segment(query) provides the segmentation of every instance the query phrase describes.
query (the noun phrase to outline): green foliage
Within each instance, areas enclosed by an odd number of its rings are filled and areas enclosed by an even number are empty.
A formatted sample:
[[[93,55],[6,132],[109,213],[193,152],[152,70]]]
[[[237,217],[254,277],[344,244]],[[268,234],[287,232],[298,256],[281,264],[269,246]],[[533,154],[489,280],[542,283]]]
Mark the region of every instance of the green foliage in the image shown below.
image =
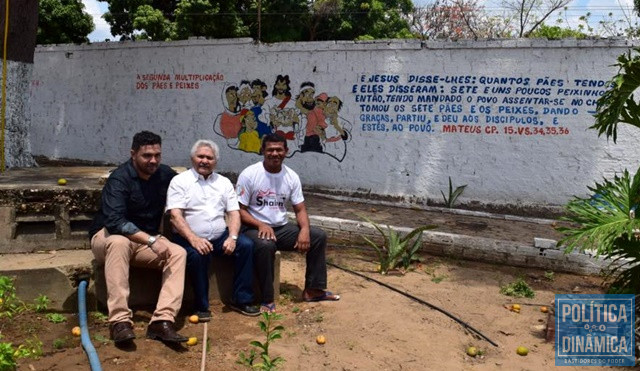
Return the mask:
[[[100,312],[99,312],[95,311],[97,312],[92,312],[92,314],[91,314],[94,319],[95,320],[101,322],[107,322],[108,318],[108,316]]]
[[[16,295],[15,287],[11,278],[6,276],[0,276],[0,318],[4,316],[5,317],[11,318],[15,315],[27,309],[26,305],[20,300]]]
[[[441,191],[446,207],[450,208],[454,208],[453,207],[456,202],[458,198],[464,191],[467,186],[468,185],[457,186],[454,191],[452,184],[451,177],[449,177],[449,186],[448,197]]]
[[[67,339],[65,338],[55,338],[52,344],[53,348],[59,350],[67,347]]]
[[[549,26],[545,24],[541,24],[536,30],[529,34],[529,38],[545,38],[551,40],[557,40],[569,38],[584,39],[589,36],[578,30],[574,30],[570,28],[565,28],[558,26]]]
[[[84,9],[84,5],[81,0],[39,0],[37,40],[37,44],[79,43],[88,42],[88,36],[94,29],[94,24],[91,15],[87,14]]]
[[[587,188],[598,197],[586,198],[575,197],[565,207],[568,215],[564,219],[575,223],[576,227],[568,227],[558,228],[565,236],[558,244],[566,246],[567,253],[575,249],[584,250],[589,249],[611,260],[611,268],[608,274],[612,280],[612,285],[620,291],[630,290],[640,290],[640,242],[635,235],[640,224],[635,217],[635,209],[640,203],[640,168],[632,179],[626,169],[621,176],[615,176],[613,181],[607,180]]]
[[[61,323],[66,322],[67,318],[63,315],[59,313],[48,313],[47,312],[46,317],[49,322],[56,323]]]
[[[380,226],[365,216],[359,216],[363,219],[373,225],[380,234],[385,242],[380,246],[366,236],[361,236],[376,251],[380,267],[379,272],[383,274],[402,265],[403,268],[408,269],[411,262],[418,260],[417,253],[421,246],[422,231],[435,228],[437,226],[429,225],[416,228],[407,234],[403,236],[389,226],[387,226],[387,234],[382,230]]]
[[[635,214],[640,203],[640,167],[632,178],[626,168],[621,175],[615,175],[613,180],[604,179],[602,183],[597,183],[592,187],[587,187],[592,195],[588,198],[574,197],[565,207],[567,215],[564,219],[574,223],[569,227],[558,228],[565,236],[559,241],[559,245],[565,245],[567,252],[577,249],[582,250],[592,250],[610,260],[612,265],[609,273],[614,291],[636,293],[640,291],[640,233],[638,221]],[[640,57],[637,53],[640,49],[635,49],[618,57],[617,62],[618,72],[611,81],[611,88],[598,99],[595,113],[596,123],[589,128],[598,130],[598,136],[605,134],[607,139],[612,138],[615,144],[617,137],[617,124],[624,123],[640,128],[640,108],[633,98],[633,93],[640,85]]]
[[[519,298],[523,297],[530,298],[535,297],[535,293],[525,281],[522,277],[518,277],[515,281],[500,288],[500,293],[504,295]]]
[[[150,5],[142,5],[137,8],[133,14],[133,27],[137,30],[142,30],[141,35],[136,35],[136,39],[165,40],[170,39],[172,27],[173,27],[172,23],[168,21],[160,10],[154,8]]]
[[[27,339],[24,344],[19,345],[15,352],[14,351],[14,355],[17,359],[24,358],[32,358],[36,359],[43,355],[42,347],[43,345],[40,339],[34,338],[32,339]]]
[[[555,279],[555,273],[553,271],[549,271],[544,273],[544,278],[548,280],[549,281],[554,281]]]
[[[263,319],[258,322],[260,329],[266,338],[264,343],[257,340],[251,341],[250,344],[256,349],[252,349],[248,355],[243,352],[240,353],[239,358],[236,363],[250,368],[262,370],[275,370],[280,365],[285,362],[284,358],[280,357],[271,358],[269,354],[269,347],[272,342],[282,337],[282,332],[285,328],[281,325],[275,325],[275,322],[280,320],[284,317],[280,314],[264,312],[261,315]],[[256,352],[257,348],[260,352]]]
[[[14,348],[12,343],[6,342],[0,342],[0,370],[4,371],[17,370],[17,365],[16,361],[21,358],[39,358],[42,354],[42,342],[35,338],[26,340],[24,344],[19,345],[17,349]],[[2,339],[1,334],[0,339]]]
[[[47,310],[48,306],[51,302],[51,300],[45,295],[40,294],[35,300],[34,309],[37,312],[42,312]]]
[[[0,342],[0,370],[13,370],[17,369],[16,358],[14,355],[15,351],[12,346],[12,343]]]
[[[565,251],[570,252],[575,249],[582,250],[588,249],[595,251],[597,255],[611,256],[617,249],[616,244],[620,242],[619,238],[623,236],[632,236],[633,230],[639,225],[635,218],[630,218],[630,210],[636,206],[640,200],[640,171],[631,179],[629,172],[625,170],[622,176],[614,176],[613,182],[604,178],[603,183],[598,183],[593,187],[587,187],[594,196],[587,198],[574,197],[565,207],[567,216],[562,219],[576,223],[577,227],[558,227],[557,229],[565,235],[559,244],[565,246]]]
[[[317,40],[338,40],[405,38],[413,38],[407,19],[413,7],[410,0],[320,0],[310,2],[305,0],[274,0],[261,2],[260,20],[258,20],[258,1],[206,0],[103,0],[109,4],[109,11],[103,16],[111,26],[111,33],[124,39],[178,40],[194,36],[217,38],[243,37],[250,36],[257,40],[260,32],[260,40],[266,42]]]
[[[618,67],[618,74],[614,76],[610,83],[611,89],[607,90],[597,101],[595,118],[597,122],[589,128],[598,130],[598,136],[605,134],[607,139],[612,138],[615,144],[617,137],[617,127],[618,123],[626,123],[640,128],[640,108],[633,98],[633,93],[640,85],[640,55],[636,54],[634,56],[630,50],[627,54],[623,54],[618,57],[617,62],[614,66]],[[637,54],[640,48],[633,49]]]
[[[445,275],[437,275],[432,278],[431,281],[437,284],[443,281],[443,280],[448,277]]]

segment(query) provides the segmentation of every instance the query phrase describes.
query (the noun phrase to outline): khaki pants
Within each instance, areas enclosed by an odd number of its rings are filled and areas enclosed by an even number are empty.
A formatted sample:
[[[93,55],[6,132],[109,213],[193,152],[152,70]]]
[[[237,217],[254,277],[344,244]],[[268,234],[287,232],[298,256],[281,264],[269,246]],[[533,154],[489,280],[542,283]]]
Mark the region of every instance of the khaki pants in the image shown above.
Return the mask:
[[[171,257],[167,260],[162,260],[145,244],[134,243],[124,236],[120,235],[110,235],[104,227],[91,238],[91,247],[98,264],[104,264],[105,276],[108,296],[107,303],[109,314],[108,320],[112,323],[123,322],[132,322],[132,311],[128,308],[129,288],[129,270],[130,266],[153,268],[162,270],[162,285],[157,304],[150,322],[164,320],[173,322],[181,306],[183,295],[186,260],[186,252],[181,246],[171,243]]]

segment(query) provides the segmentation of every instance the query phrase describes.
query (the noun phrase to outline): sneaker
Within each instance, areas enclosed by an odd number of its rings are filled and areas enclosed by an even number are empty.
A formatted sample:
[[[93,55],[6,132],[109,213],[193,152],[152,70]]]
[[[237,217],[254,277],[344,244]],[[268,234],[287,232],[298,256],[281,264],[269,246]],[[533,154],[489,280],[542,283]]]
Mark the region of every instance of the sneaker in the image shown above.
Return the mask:
[[[196,314],[194,315],[198,316],[199,322],[209,322],[212,318],[211,312],[209,311],[198,311],[194,313]]]
[[[254,305],[246,304],[230,304],[229,307],[233,310],[245,315],[250,316],[257,316],[261,313],[258,307]]]

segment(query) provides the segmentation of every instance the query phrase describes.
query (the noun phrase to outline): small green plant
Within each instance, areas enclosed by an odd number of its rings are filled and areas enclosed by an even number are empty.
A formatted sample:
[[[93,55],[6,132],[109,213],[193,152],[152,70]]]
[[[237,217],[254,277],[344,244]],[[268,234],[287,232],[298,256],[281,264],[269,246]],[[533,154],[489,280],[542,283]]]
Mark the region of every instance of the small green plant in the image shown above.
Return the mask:
[[[63,315],[59,313],[48,313],[46,314],[46,318],[49,322],[56,323],[61,323],[66,322],[67,318]]]
[[[295,313],[299,313],[301,310],[298,306],[294,306],[292,309],[292,311],[295,315]]]
[[[43,344],[36,336],[32,339],[27,339],[24,344],[19,345],[14,354],[17,359],[22,358],[32,358],[36,359],[43,355],[42,348]]]
[[[389,226],[387,226],[387,234],[382,230],[380,226],[365,216],[359,216],[374,226],[381,235],[384,241],[381,247],[366,236],[361,236],[367,243],[373,247],[377,254],[378,260],[380,266],[379,271],[382,274],[387,274],[389,270],[394,269],[401,266],[407,270],[412,262],[418,260],[417,253],[421,246],[422,231],[435,228],[433,225],[423,226],[415,229],[403,236]]]
[[[16,359],[14,355],[15,351],[11,343],[4,342],[0,342],[0,370],[14,370],[17,368]]]
[[[448,197],[441,191],[442,197],[443,195],[444,202],[447,208],[453,208],[453,207],[456,202],[458,198],[464,191],[467,186],[468,185],[462,185],[455,188],[455,191],[453,188],[451,177],[449,177],[449,188]]]
[[[108,318],[108,316],[100,312],[95,311],[97,312],[92,312],[92,316],[94,319],[95,320],[101,322],[107,322]]]
[[[4,276],[0,276],[0,318],[4,316],[10,318],[26,309],[26,305],[22,301],[18,299],[13,281],[10,277]]]
[[[34,310],[37,312],[43,312],[47,310],[49,305],[52,301],[45,295],[40,294],[35,300]]]
[[[67,339],[65,338],[55,338],[53,342],[53,348],[59,350],[67,347]]]
[[[445,275],[437,275],[432,278],[431,281],[437,284],[443,281],[443,280],[448,277]]]
[[[16,361],[21,358],[39,358],[42,354],[42,342],[35,338],[26,340],[24,344],[19,345],[15,350],[13,344],[8,342],[0,342],[0,370],[4,371],[15,370],[17,369],[17,365]],[[1,335],[0,339],[2,339]]]
[[[100,334],[97,333],[93,335],[93,339],[97,342],[105,344],[109,343],[110,340],[106,337]]]
[[[554,281],[555,279],[555,275],[553,271],[549,271],[544,273],[544,278],[548,280],[549,281]]]
[[[518,277],[515,281],[511,283],[500,288],[500,293],[504,295],[518,298],[522,297],[531,298],[535,297],[535,293],[525,281],[522,277]]]
[[[240,353],[239,358],[236,363],[253,369],[266,370],[275,370],[280,365],[286,361],[281,357],[276,357],[272,359],[269,353],[269,347],[272,342],[282,337],[282,332],[285,328],[281,325],[275,325],[275,322],[280,320],[284,317],[279,314],[266,312],[261,314],[262,318],[258,323],[261,331],[263,332],[266,338],[265,343],[255,340],[249,343],[261,352],[256,353],[256,349],[252,349],[248,355],[243,352]]]

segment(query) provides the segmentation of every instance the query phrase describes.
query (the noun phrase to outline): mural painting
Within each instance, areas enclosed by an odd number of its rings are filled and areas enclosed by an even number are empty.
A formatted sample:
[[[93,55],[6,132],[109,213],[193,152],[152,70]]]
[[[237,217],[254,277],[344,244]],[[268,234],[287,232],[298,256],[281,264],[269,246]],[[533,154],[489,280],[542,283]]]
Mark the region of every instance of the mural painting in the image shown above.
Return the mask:
[[[292,82],[288,75],[279,75],[274,79],[270,93],[266,82],[259,79],[241,81],[237,84],[229,83],[224,85],[222,92],[224,111],[215,118],[213,129],[216,134],[223,137],[230,148],[250,153],[260,154],[261,139],[265,134],[276,133],[286,138],[289,149],[289,158],[299,153],[313,152],[325,154],[342,163],[346,155],[348,144],[351,140],[351,123],[339,115],[344,105],[340,98],[318,90],[313,82],[305,81],[300,84],[296,96],[292,92]]]

